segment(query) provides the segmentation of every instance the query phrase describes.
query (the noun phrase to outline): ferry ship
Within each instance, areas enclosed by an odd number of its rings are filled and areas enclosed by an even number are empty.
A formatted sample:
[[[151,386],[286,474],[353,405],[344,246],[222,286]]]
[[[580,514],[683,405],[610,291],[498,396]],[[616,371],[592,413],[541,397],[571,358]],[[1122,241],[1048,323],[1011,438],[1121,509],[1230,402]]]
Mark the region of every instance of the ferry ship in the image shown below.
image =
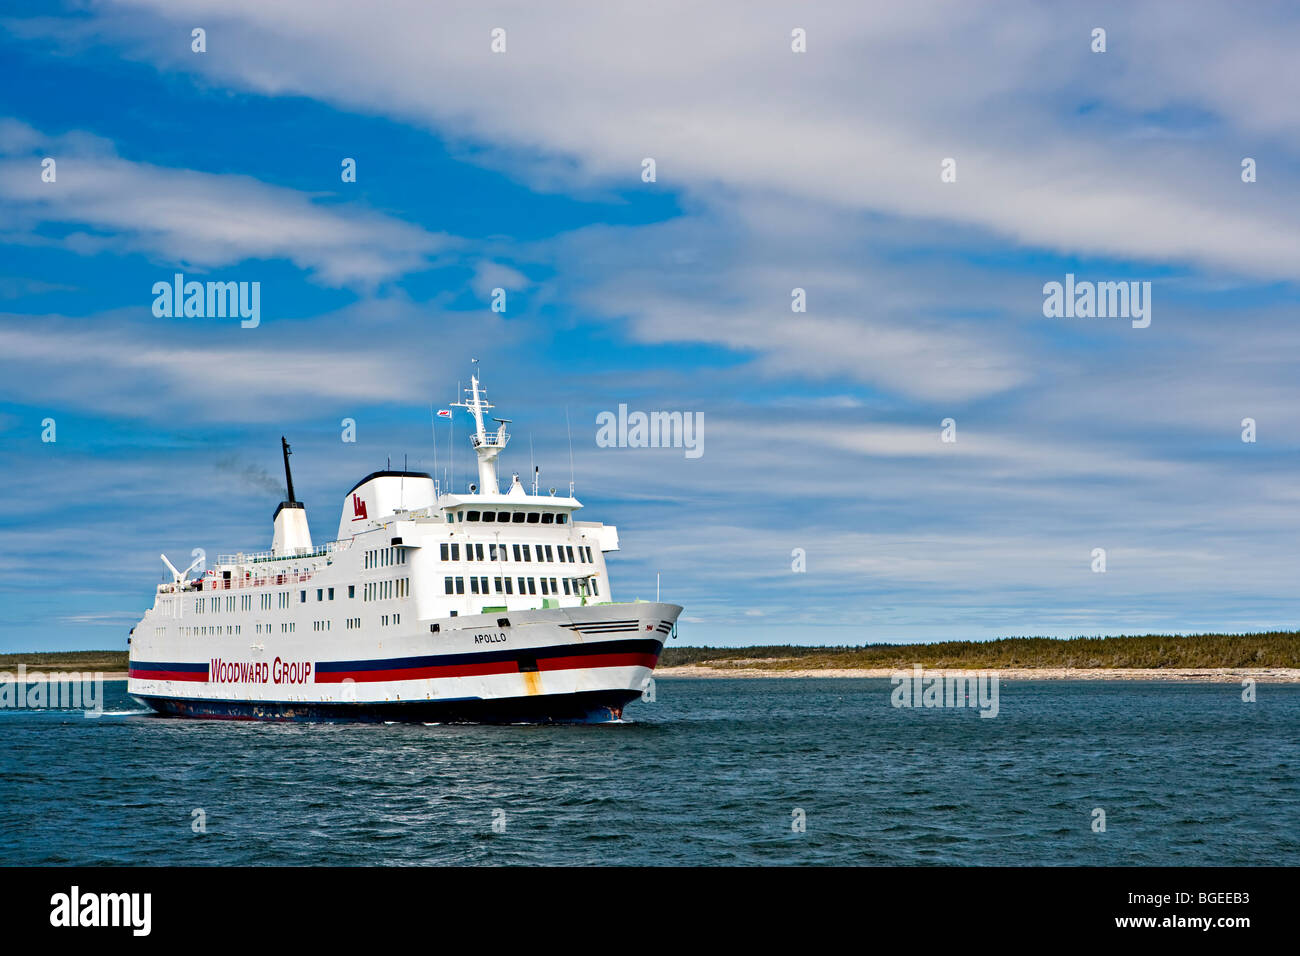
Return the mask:
[[[197,577],[162,558],[172,574],[129,637],[129,693],[161,715],[227,719],[459,722],[596,722],[621,719],[625,705],[643,694],[666,639],[673,634],[681,607],[667,602],[614,602],[604,555],[619,549],[617,527],[574,519],[581,506],[570,485],[568,498],[526,489],[516,473],[504,494],[498,489],[498,457],[508,444],[507,419],[494,418],[491,430],[483,417],[491,409],[476,373],[456,406],[471,414],[479,481],[465,494],[450,493],[426,472],[382,470],[365,477],[345,494],[336,540],[313,547],[304,505],[294,497],[288,442],[282,439],[287,494],[274,513],[271,550],[222,556]]]

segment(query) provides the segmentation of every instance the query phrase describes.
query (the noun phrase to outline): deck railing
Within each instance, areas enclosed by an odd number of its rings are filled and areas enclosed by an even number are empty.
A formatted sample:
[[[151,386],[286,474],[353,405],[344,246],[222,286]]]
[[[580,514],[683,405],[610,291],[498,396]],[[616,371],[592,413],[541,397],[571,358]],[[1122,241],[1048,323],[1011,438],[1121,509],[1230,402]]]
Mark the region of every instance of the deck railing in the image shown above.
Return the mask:
[[[312,549],[302,549],[290,554],[277,554],[272,551],[252,552],[218,555],[216,563],[219,566],[233,566],[285,561],[301,560],[325,556],[352,547],[352,538],[339,541],[333,541]]]

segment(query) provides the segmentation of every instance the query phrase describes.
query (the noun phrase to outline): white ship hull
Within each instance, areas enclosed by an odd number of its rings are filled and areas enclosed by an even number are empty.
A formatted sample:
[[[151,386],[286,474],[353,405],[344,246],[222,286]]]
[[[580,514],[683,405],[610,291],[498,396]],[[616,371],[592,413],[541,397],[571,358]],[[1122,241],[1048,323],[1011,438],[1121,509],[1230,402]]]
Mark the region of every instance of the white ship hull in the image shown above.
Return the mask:
[[[279,720],[364,720],[450,722],[600,721],[620,718],[624,705],[642,694],[681,608],[668,603],[632,603],[483,614],[443,619],[434,633],[427,622],[410,634],[366,638],[363,632],[320,637],[266,635],[261,647],[250,647],[247,637],[213,638],[203,644],[204,659],[195,659],[195,649],[141,639],[132,643],[128,691],[159,713],[179,716]]]

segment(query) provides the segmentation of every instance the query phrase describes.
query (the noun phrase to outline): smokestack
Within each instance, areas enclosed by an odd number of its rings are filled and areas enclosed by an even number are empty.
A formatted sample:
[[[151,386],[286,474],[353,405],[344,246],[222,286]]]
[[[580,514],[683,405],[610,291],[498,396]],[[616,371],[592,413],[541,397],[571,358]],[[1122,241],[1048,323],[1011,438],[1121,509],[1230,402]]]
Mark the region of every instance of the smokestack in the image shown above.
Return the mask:
[[[282,436],[281,441],[286,480],[287,499],[277,507],[273,521],[274,529],[272,551],[277,555],[304,553],[312,549],[311,539],[303,504],[296,501],[293,488],[289,457],[292,453],[286,438]]]
[[[286,439],[282,435],[282,448],[284,465],[286,477],[287,493],[287,502],[291,504],[296,503],[292,482],[292,478],[289,461],[289,455],[292,453]]]

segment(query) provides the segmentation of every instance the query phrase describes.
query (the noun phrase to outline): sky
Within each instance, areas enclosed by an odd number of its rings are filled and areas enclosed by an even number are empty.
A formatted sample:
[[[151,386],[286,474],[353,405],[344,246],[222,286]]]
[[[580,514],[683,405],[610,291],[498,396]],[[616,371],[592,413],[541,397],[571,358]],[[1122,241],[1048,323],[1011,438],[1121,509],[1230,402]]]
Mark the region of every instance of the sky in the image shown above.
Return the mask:
[[[404,462],[463,492],[471,479],[467,423],[433,424],[478,362],[488,396],[514,425],[502,468],[564,491],[572,478],[585,518],[618,526],[622,550],[607,556],[615,598],[681,603],[681,644],[850,644],[1003,637],[1298,629],[1300,330],[1296,324],[1300,262],[1300,9],[1284,3],[736,3],[360,4],[330,0],[146,0],[18,3],[0,13],[0,466],[0,650],[122,648],[171,560],[269,547],[280,484],[279,436],[292,441],[295,487],[318,543],[333,536],[344,493],[364,474]],[[260,319],[156,315],[154,283],[187,280],[259,283]],[[620,409],[700,416],[702,450],[598,445],[597,416]],[[1149,289],[1149,325],[1127,316],[1045,315],[1045,286],[1067,278]]]

